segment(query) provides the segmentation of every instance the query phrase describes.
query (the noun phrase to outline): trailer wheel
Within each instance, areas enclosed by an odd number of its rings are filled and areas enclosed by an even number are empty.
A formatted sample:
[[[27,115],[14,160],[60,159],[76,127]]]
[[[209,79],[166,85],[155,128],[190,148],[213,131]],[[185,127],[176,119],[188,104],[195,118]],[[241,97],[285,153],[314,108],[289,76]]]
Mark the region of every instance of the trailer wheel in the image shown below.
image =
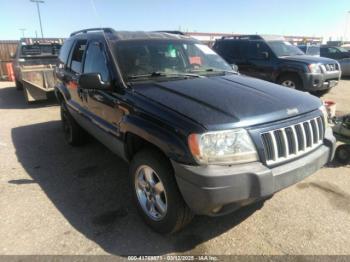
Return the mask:
[[[336,160],[340,163],[346,165],[344,164],[348,164],[350,161],[350,145],[341,145],[337,147],[335,155]]]
[[[78,146],[82,145],[86,142],[87,138],[87,133],[86,135],[85,129],[84,131],[70,114],[65,103],[61,103],[61,108],[60,106],[61,114],[62,128],[63,128],[65,139],[67,143],[73,146]]]
[[[23,85],[20,81],[16,79],[15,81],[16,89],[18,90],[22,90],[23,89]]]

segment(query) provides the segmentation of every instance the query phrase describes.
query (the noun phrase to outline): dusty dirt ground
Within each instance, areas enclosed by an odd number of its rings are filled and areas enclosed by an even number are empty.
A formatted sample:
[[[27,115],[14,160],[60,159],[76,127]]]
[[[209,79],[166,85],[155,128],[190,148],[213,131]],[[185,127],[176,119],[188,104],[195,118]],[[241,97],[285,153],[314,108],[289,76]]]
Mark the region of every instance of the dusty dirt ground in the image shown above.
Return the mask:
[[[169,253],[208,254],[350,254],[350,167],[334,165],[324,168],[312,176],[298,184],[280,192],[262,205],[257,204],[240,210],[230,215],[219,218],[196,217],[186,229],[176,235],[170,236],[162,236],[153,232],[142,222],[131,202],[131,195],[127,177],[128,166],[96,141],[92,141],[86,146],[74,149],[65,143],[60,124],[59,109],[54,100],[33,105],[25,105],[22,93],[16,90],[12,83],[1,82],[0,87],[0,254],[111,254],[115,255],[142,254],[164,255]],[[342,80],[339,86],[325,96],[337,101],[339,111],[350,113],[350,80]]]

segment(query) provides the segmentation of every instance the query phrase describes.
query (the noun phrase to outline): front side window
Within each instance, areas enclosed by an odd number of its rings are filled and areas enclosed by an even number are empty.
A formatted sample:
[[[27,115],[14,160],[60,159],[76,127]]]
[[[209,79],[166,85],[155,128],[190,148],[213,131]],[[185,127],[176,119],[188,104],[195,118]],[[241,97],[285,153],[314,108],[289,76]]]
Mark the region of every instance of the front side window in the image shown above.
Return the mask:
[[[138,76],[159,73],[166,75],[171,75],[172,77],[176,74],[195,74],[208,76],[217,72],[232,71],[232,69],[225,61],[206,45],[194,42],[186,41],[187,42],[177,41],[130,41],[117,44],[115,51],[118,58],[118,62],[124,77],[129,80]]]
[[[277,57],[289,56],[304,55],[304,53],[297,47],[288,42],[284,41],[268,41],[267,43]]]
[[[88,45],[88,47],[86,53],[85,61],[84,66],[84,73],[98,73],[100,74],[103,81],[109,81],[109,71],[107,66],[107,62],[102,43],[97,42],[93,42]]]
[[[266,59],[266,57],[264,57],[264,53],[270,53],[269,47],[263,42],[257,41],[253,41],[249,43],[248,53],[248,57],[252,59]]]

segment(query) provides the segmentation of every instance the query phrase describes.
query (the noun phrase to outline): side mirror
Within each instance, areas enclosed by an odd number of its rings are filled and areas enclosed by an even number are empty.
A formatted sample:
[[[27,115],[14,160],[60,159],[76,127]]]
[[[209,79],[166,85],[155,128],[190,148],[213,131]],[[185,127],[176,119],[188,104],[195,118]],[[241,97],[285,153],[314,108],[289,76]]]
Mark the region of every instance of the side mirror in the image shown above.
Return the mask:
[[[262,58],[267,60],[268,58],[269,60],[269,53],[267,52],[261,52],[261,54]]]
[[[111,83],[102,81],[101,76],[99,73],[89,73],[85,74],[82,74],[79,78],[79,86],[84,89],[108,89],[110,86],[110,84]]]
[[[239,70],[238,66],[235,64],[231,64],[232,70],[236,72],[240,71]]]

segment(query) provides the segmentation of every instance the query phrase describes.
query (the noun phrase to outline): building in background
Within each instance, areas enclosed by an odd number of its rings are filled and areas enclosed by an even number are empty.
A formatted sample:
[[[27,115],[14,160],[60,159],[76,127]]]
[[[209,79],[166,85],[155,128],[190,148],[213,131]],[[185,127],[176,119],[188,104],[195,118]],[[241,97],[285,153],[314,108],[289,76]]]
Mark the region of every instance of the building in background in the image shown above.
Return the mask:
[[[239,34],[231,33],[233,34],[225,33],[220,33],[214,32],[216,33],[198,32],[185,32],[185,34],[197,39],[210,46],[214,44],[215,40],[224,37],[234,36]],[[288,41],[295,45],[306,44],[314,44],[312,45],[318,44],[322,44],[323,38],[321,37],[300,36],[284,36],[286,39]]]

